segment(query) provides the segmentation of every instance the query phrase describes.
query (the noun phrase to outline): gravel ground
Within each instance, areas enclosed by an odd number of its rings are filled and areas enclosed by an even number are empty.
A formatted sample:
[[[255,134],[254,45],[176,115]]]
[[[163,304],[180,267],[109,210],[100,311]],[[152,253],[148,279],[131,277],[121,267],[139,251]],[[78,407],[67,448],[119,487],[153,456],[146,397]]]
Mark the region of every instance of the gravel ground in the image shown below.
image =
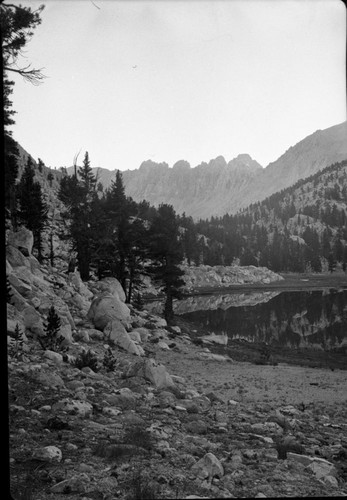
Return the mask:
[[[160,357],[162,362],[171,374],[184,376],[189,382],[205,392],[214,391],[224,399],[233,399],[245,402],[249,401],[270,402],[281,404],[304,404],[324,402],[328,405],[347,402],[347,371],[316,368],[310,368],[280,364],[276,366],[265,365],[256,365],[245,362],[229,362],[204,360],[200,359],[198,353],[202,349],[193,345],[188,347],[185,355],[172,351],[163,352]]]

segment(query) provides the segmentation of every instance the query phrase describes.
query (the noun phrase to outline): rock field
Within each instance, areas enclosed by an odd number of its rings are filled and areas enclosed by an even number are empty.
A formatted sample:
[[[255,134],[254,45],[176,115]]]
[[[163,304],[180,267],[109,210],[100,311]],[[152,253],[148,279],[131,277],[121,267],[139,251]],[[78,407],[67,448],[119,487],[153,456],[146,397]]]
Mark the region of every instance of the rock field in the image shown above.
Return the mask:
[[[75,498],[80,500],[209,498],[247,498],[325,496],[347,496],[347,415],[346,372],[286,366],[260,366],[237,362],[192,343],[188,326],[168,325],[162,317],[125,304],[118,282],[113,278],[82,283],[77,272],[67,274],[63,266],[40,265],[30,253],[31,242],[22,238],[20,247],[29,247],[27,256],[12,239],[8,254],[7,271],[12,293],[11,303],[7,305],[8,317],[9,451],[10,483],[12,498],[41,500]],[[51,350],[42,348],[47,312],[53,303],[61,319],[62,349]],[[23,345],[15,340],[16,324],[23,333]]]

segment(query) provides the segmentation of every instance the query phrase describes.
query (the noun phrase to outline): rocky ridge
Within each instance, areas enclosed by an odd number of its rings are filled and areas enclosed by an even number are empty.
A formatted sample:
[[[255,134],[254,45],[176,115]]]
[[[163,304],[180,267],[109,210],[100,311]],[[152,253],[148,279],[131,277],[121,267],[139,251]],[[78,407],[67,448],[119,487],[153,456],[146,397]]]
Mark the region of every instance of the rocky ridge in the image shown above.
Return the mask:
[[[264,168],[247,154],[241,154],[228,162],[221,156],[193,167],[187,161],[181,160],[176,162],[171,169],[166,162],[158,163],[151,160],[144,161],[138,169],[123,171],[122,174],[127,195],[139,202],[145,199],[156,207],[161,203],[171,204],[179,215],[183,213],[196,219],[235,213],[253,203],[263,200],[269,196],[296,183],[299,179],[303,179],[334,163],[347,159],[347,121],[323,130],[318,130],[291,147],[275,161]],[[100,168],[94,170],[104,187],[108,187],[115,176],[116,171]],[[72,173],[72,166],[67,170]]]
[[[66,273],[67,264],[57,259],[56,267],[39,264],[32,254],[32,236],[29,232],[9,235],[7,250],[7,273],[11,286],[11,303],[7,304],[10,457],[11,489],[14,499],[29,495],[38,500],[57,498],[105,499],[136,498],[139,493],[156,498],[221,498],[291,496],[339,496],[347,494],[347,474],[346,405],[337,384],[342,376],[337,371],[325,378],[336,385],[335,395],[328,387],[331,402],[307,396],[304,402],[276,397],[261,397],[263,387],[256,388],[257,398],[246,398],[247,387],[236,382],[238,366],[231,358],[214,354],[208,348],[192,345],[188,327],[169,326],[162,317],[126,305],[120,284],[113,278],[83,283],[77,272]],[[45,338],[45,321],[51,304],[55,307],[61,320],[62,350],[43,349],[39,339]],[[200,365],[210,377],[215,371],[221,374],[208,383],[193,374]],[[98,361],[96,365],[75,363],[88,353]],[[19,346],[15,338],[16,324],[23,333],[23,344]],[[104,360],[110,350],[114,357],[114,363]],[[179,362],[187,363],[184,372]],[[281,367],[275,367],[279,377]]]
[[[211,287],[226,288],[231,285],[252,284],[258,283],[267,284],[285,279],[282,276],[264,267],[248,266],[214,266],[202,265],[195,267],[183,267],[185,274],[184,278],[185,284],[185,289],[187,292]]]
[[[215,290],[223,290],[233,285],[256,284],[268,284],[274,282],[284,280],[282,276],[264,267],[231,265],[233,266],[212,266],[206,265],[190,266],[184,264],[179,266],[184,272],[182,278],[185,284],[183,285],[182,290],[185,294],[202,291]],[[153,284],[148,276],[141,275],[141,280],[145,287],[145,295],[148,297],[157,297],[160,293],[157,287]],[[233,300],[229,295],[228,301]],[[217,298],[210,298],[213,300],[220,300]],[[202,301],[206,300],[202,297]],[[225,302],[226,296],[223,300]]]

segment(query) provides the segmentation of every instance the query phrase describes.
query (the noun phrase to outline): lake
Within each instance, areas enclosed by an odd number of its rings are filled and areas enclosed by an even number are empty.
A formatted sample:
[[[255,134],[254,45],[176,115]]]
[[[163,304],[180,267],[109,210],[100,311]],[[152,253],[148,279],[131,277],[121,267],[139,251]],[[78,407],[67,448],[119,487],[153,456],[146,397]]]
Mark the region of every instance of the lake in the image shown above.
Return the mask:
[[[192,296],[174,303],[174,312],[185,320],[193,323],[198,335],[199,330],[220,336],[225,339],[225,344],[233,340],[243,340],[252,343],[264,342],[271,346],[282,347],[294,349],[309,348],[328,350],[347,349],[347,290],[339,289],[325,289],[306,291],[252,291],[240,293],[215,293],[210,295]],[[159,302],[150,304],[153,311],[159,312],[161,306]]]

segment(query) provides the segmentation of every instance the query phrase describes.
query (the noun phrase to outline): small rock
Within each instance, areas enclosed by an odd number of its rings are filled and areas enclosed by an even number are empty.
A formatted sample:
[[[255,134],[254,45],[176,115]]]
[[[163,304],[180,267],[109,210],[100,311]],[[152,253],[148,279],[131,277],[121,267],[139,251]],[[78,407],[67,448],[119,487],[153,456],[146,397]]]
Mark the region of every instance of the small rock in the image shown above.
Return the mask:
[[[325,459],[317,458],[315,457],[312,463],[306,467],[309,469],[314,473],[317,478],[318,479],[322,479],[327,476],[335,476],[337,475],[337,471],[334,465],[326,460]]]
[[[40,411],[46,411],[48,412],[52,410],[52,409],[51,405],[45,405],[40,407]]]
[[[59,353],[50,350],[46,350],[44,353],[44,357],[49,359],[53,361],[54,363],[58,364],[62,364],[63,362],[63,356]]]
[[[52,411],[57,411],[61,410],[67,413],[72,414],[76,414],[85,417],[87,417],[91,415],[93,411],[93,406],[89,403],[84,401],[74,400],[67,398],[59,401],[52,406]]]
[[[82,474],[78,475],[60,482],[51,487],[50,490],[51,493],[62,493],[66,494],[73,493],[84,493],[87,491],[87,487],[90,480],[89,476],[83,472]]]
[[[324,483],[335,488],[338,488],[339,486],[337,479],[333,476],[331,475],[327,475],[329,476],[324,476],[323,479]]]
[[[69,451],[74,451],[78,449],[78,446],[72,443],[67,443],[66,445],[66,449]]]
[[[211,453],[207,453],[204,457],[195,464],[194,464],[192,468],[192,472],[196,474],[198,478],[203,479],[207,479],[210,483],[214,477],[222,478],[224,474],[224,470],[222,465],[215,455]]]
[[[104,407],[102,411],[103,414],[107,416],[113,417],[118,415],[122,413],[120,409],[119,408],[109,407]]]
[[[79,466],[79,471],[82,472],[89,473],[93,471],[95,469],[92,466],[84,463],[81,463]]]
[[[58,447],[54,446],[45,446],[47,447],[40,448],[36,450],[34,450],[33,454],[33,458],[41,461],[54,462],[61,462],[62,458],[62,453],[60,449]]]

